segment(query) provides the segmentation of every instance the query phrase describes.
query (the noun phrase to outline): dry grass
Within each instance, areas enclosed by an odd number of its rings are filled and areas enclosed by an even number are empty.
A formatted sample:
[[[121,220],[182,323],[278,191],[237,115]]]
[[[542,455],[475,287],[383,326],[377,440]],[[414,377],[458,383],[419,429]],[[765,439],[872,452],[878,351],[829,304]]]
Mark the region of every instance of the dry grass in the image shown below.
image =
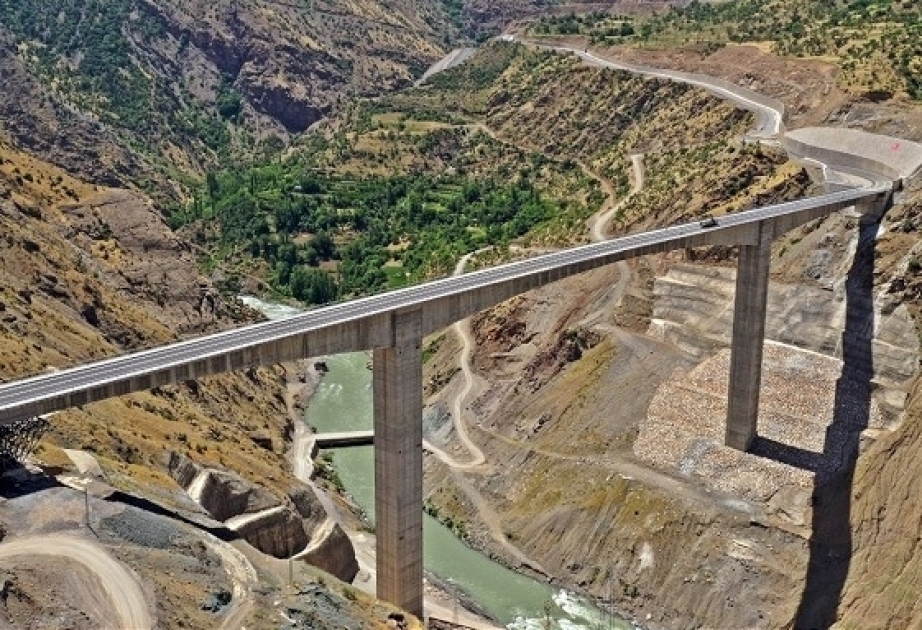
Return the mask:
[[[60,215],[57,211],[60,205],[74,202],[93,194],[98,188],[71,177],[63,170],[53,165],[14,148],[0,138],[0,185],[8,186],[13,194],[13,201],[53,212],[56,219],[60,219]]]

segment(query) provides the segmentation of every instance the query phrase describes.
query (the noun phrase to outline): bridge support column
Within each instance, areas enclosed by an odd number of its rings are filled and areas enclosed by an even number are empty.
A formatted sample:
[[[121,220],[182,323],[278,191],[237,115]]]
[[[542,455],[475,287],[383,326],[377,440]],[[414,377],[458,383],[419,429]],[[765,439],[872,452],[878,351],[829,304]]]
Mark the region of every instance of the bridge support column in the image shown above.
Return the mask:
[[[892,205],[894,191],[882,194],[875,198],[866,198],[857,202],[855,206],[855,210],[860,216],[859,224],[863,226],[873,224],[881,221],[884,215]]]
[[[771,227],[763,223],[759,224],[757,245],[740,245],[736,285],[728,395],[728,405],[725,438],[725,445],[744,451],[748,449],[756,436],[766,315],[767,290],[768,286],[772,233]]]
[[[375,483],[377,596],[422,618],[423,610],[423,549],[422,526],[423,507],[422,434],[422,396],[421,311],[395,313],[395,347],[374,349],[373,358],[373,394]]]

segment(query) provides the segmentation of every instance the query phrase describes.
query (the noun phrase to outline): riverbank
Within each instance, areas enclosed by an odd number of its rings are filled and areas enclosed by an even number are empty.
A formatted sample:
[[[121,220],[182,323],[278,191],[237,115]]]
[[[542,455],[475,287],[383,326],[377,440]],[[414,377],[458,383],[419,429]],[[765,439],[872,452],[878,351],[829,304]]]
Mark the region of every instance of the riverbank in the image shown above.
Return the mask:
[[[313,481],[314,432],[371,429],[371,375],[367,352],[348,355],[304,359],[286,370],[286,387],[283,393],[291,427],[291,446],[289,457],[295,477],[315,488],[324,508],[350,538],[360,569],[352,585],[371,595],[376,593],[376,541],[368,526],[374,517],[374,487],[372,446],[332,449],[335,467],[348,496],[327,492]],[[498,562],[457,538],[450,530],[428,515],[424,515],[424,548],[426,552],[425,610],[428,614],[478,630],[490,630],[504,627],[514,630],[528,630],[543,622],[549,614],[558,629],[575,630],[593,628],[608,615],[590,605],[589,600],[552,586],[546,575],[530,576]],[[248,297],[246,303],[274,320],[299,313],[297,309]],[[631,625],[619,619],[612,627],[626,629]]]
[[[299,480],[315,487],[329,516],[340,525],[349,537],[355,551],[360,570],[352,585],[373,596],[376,592],[375,537],[366,530],[367,522],[361,513],[361,507],[348,496],[333,496],[313,481],[314,432],[305,419],[306,410],[327,372],[316,367],[324,358],[304,360],[286,368],[286,387],[283,394],[292,427],[290,458],[293,472]],[[452,587],[451,582],[440,579],[430,572],[426,573],[425,608],[428,615],[476,630],[494,630],[501,627],[460,590]],[[349,505],[355,512],[347,514],[342,513]]]
[[[516,630],[538,627],[549,611],[555,628],[586,629],[595,627],[606,616],[583,599],[548,584],[546,579],[535,580],[494,561],[463,543],[451,531],[429,515],[424,515],[424,550],[427,575],[439,575],[437,582],[452,593],[463,593],[506,627]],[[331,356],[327,362],[329,369],[307,406],[308,422],[319,431],[368,430],[372,422],[371,372],[366,368],[367,358],[364,353]],[[374,483],[373,448],[368,445],[331,450],[334,465],[342,483],[355,503],[370,520],[374,520]],[[372,536],[366,530],[357,532],[357,551],[362,570],[355,585],[368,592],[373,590],[371,579],[374,563]],[[447,619],[454,619],[455,599],[449,593],[439,612],[426,601],[426,612]],[[476,627],[498,627],[484,619],[467,621],[459,604],[459,623]],[[427,595],[438,585],[427,579]],[[629,624],[620,621],[615,627],[630,628]]]
[[[352,584],[370,595],[376,594],[376,538],[371,532],[368,515],[369,509],[348,492],[348,477],[344,480],[347,496],[327,496],[335,518],[347,534],[354,547],[360,570]],[[426,578],[424,607],[427,615],[459,623],[475,630],[492,630],[502,627],[478,606],[462,591],[453,587],[449,581],[437,579],[431,571],[426,571]],[[317,387],[327,374],[317,373],[317,382],[313,388],[300,388],[301,404],[295,406],[301,418],[300,423],[304,427],[297,436],[299,445],[295,450],[306,451],[305,442],[313,443],[313,432],[303,418],[312,398],[317,392]],[[339,511],[348,505],[352,512],[344,515]]]

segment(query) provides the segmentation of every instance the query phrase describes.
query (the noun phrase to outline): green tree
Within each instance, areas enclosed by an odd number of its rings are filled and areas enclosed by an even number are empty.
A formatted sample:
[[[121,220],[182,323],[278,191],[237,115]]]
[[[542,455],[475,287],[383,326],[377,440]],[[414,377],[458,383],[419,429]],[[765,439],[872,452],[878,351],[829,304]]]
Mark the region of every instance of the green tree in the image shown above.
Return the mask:
[[[292,270],[290,280],[290,289],[293,296],[300,301],[310,304],[324,304],[330,302],[338,296],[338,288],[336,282],[330,274],[322,270],[304,266],[298,266]]]

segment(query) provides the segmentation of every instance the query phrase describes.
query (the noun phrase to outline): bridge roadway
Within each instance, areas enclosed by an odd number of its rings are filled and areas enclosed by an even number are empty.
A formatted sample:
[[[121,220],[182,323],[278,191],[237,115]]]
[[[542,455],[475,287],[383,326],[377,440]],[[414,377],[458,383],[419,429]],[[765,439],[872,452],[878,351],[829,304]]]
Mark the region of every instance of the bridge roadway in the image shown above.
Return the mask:
[[[585,271],[625,259],[657,252],[716,244],[753,244],[758,226],[769,221],[776,236],[804,223],[859,202],[888,195],[892,185],[881,183],[866,188],[846,190],[723,216],[715,227],[702,227],[697,221],[564,250],[471,273],[316,309],[284,320],[261,323],[0,385],[0,426],[31,417],[145,389],[214,374],[314,356],[395,346],[394,331],[390,316],[399,311],[422,309],[422,335],[429,334],[512,296]]]
[[[622,237],[318,309],[286,320],[262,323],[0,385],[0,427],[35,416],[149,388],[228,371],[327,354],[372,349],[375,482],[377,596],[421,617],[423,613],[422,337],[513,296],[578,273],[644,254],[716,244],[740,246],[735,300],[726,435],[726,444],[745,451],[756,435],[771,239],[810,220],[853,206],[873,221],[888,205],[894,187],[889,181],[720,217],[715,225],[695,222]]]

